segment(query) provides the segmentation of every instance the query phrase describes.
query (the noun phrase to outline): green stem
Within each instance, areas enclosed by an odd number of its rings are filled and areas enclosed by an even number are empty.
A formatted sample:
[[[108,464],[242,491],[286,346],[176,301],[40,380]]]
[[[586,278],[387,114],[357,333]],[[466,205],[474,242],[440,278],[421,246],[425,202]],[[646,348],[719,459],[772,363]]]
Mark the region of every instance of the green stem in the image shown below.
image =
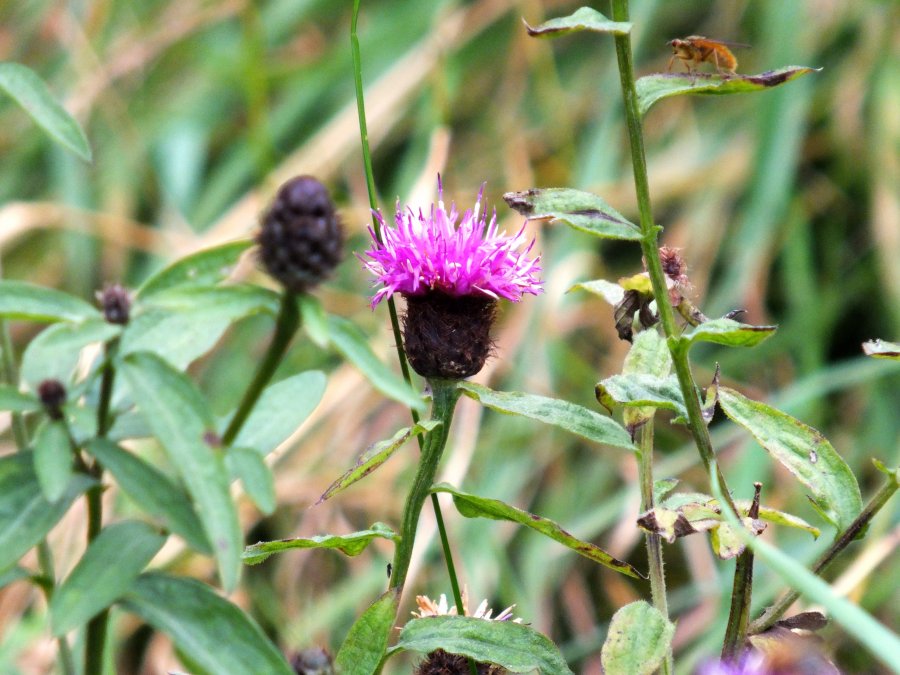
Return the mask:
[[[251,383],[245,393],[221,440],[224,447],[231,446],[256,403],[260,395],[281,362],[290,342],[300,325],[300,318],[295,294],[285,290],[281,298],[281,304],[274,335],[267,351]]]
[[[819,575],[825,572],[833,562],[858,536],[898,489],[898,483],[896,478],[891,477],[871,499],[856,519],[838,536],[832,544],[816,561],[812,567],[812,572]],[[778,621],[800,596],[799,592],[794,589],[785,594],[773,605],[766,609],[764,613],[750,624],[747,632],[752,635],[760,633],[770,628]]]
[[[681,344],[673,309],[669,300],[667,288],[658,249],[658,228],[653,221],[642,129],[634,73],[630,34],[614,36],[624,103],[642,236],[640,241],[659,314],[688,414],[688,423],[707,472],[717,471],[726,501],[733,511],[737,512],[723,477],[717,467],[708,429],[702,417],[699,396],[690,368],[687,351]],[[628,22],[628,0],[612,0],[612,17],[614,21]]]
[[[654,420],[652,416],[640,429],[638,460],[641,498],[641,512],[644,513],[654,508],[653,452],[654,438]],[[645,536],[648,559],[648,567],[651,589],[651,597],[654,607],[667,619],[669,618],[661,538],[658,533],[645,532]],[[662,666],[662,672],[667,675],[675,671],[670,650]]]
[[[2,350],[2,358],[3,376],[6,382],[14,387],[18,386],[18,376],[13,351],[12,341],[6,319],[0,319],[0,350]],[[28,445],[28,435],[23,416],[18,412],[12,412],[12,430],[16,445],[22,452]]]
[[[721,656],[722,660],[729,663],[737,660],[743,647],[747,634],[752,591],[754,553],[750,547],[746,546],[738,556],[735,569],[729,616]],[[759,517],[759,510],[761,487],[761,483],[755,483],[755,493],[752,505],[748,512],[748,517],[755,519]]]

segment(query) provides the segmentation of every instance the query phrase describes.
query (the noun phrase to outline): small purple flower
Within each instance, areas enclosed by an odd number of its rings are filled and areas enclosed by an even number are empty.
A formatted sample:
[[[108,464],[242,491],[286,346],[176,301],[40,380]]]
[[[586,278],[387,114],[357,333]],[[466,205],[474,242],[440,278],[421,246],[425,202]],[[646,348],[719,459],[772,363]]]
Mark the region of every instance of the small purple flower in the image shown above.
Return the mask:
[[[762,654],[752,650],[748,650],[741,655],[736,661],[730,662],[718,660],[706,662],[698,669],[696,675],[768,675],[769,671],[765,665],[765,660]]]
[[[528,258],[534,243],[533,239],[524,250],[519,250],[526,242],[524,227],[513,237],[499,232],[495,210],[488,223],[486,214],[482,209],[483,185],[473,209],[466,210],[457,227],[458,213],[454,203],[447,212],[442,197],[442,182],[438,176],[438,201],[427,215],[420,209],[417,215],[411,208],[402,209],[398,203],[393,227],[386,226],[380,213],[375,214],[382,226],[383,243],[378,242],[373,230],[369,228],[374,244],[366,254],[371,260],[363,260],[365,266],[383,287],[376,293],[372,301],[373,308],[381,301],[397,292],[410,296],[420,296],[432,291],[455,297],[478,295],[518,302],[524,293],[538,294],[543,288],[538,276],[540,257]]]

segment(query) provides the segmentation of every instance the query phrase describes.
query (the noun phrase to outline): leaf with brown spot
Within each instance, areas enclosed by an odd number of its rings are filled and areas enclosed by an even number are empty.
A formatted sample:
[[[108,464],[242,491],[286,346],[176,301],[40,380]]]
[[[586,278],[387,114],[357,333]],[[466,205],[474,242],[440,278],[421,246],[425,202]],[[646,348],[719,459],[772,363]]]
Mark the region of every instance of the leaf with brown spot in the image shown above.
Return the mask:
[[[598,196],[588,192],[567,188],[535,188],[522,192],[511,192],[503,195],[503,199],[513,209],[530,220],[539,219],[547,219],[554,223],[560,222],[582,232],[601,238],[637,241],[642,235],[639,227],[628,220]]]

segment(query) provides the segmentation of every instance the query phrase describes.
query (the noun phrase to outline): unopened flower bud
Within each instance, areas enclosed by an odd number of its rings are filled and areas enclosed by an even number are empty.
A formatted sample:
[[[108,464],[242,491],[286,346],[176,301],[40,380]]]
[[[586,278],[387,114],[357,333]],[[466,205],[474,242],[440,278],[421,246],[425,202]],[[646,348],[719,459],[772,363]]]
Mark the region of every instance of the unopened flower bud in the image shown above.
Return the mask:
[[[342,256],[343,232],[332,201],[326,188],[315,178],[308,176],[298,176],[282,185],[271,205],[262,218],[262,228],[257,238],[260,248],[260,257],[267,272],[291,292],[300,293],[307,291],[324,280],[340,261]]]
[[[127,290],[122,286],[118,284],[113,284],[105,287],[103,290],[96,293],[96,297],[100,304],[103,311],[104,317],[108,323],[115,324],[124,325],[128,323],[130,316],[131,297]]]
[[[66,401],[67,395],[66,390],[63,384],[57,380],[53,379],[42,380],[38,387],[37,392],[43,406],[49,417],[54,420],[61,420],[64,416],[62,408]]]

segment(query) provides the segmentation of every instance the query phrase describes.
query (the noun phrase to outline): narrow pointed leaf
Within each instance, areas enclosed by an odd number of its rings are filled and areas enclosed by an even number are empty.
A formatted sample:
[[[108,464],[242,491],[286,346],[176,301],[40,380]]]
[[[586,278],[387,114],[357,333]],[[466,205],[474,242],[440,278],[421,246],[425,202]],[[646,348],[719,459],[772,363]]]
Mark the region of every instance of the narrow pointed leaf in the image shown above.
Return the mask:
[[[125,594],[140,573],[162,547],[167,539],[151,526],[143,522],[130,520],[107,525],[89,546],[81,559],[59,588],[54,592],[50,606],[53,634],[60,636],[80,626]]]
[[[27,551],[43,539],[68,510],[74,500],[94,484],[93,480],[79,474],[73,477],[61,498],[52,503],[47,501],[42,492],[34,468],[32,452],[24,452],[0,458],[0,572],[15,564]]]
[[[220,451],[210,446],[209,435],[214,429],[211,415],[201,394],[186,377],[157,356],[147,353],[137,353],[124,358],[119,368],[148,424],[165,449],[171,462],[175,466],[194,501],[205,532],[213,548],[223,586],[229,592],[236,586],[239,574],[242,537],[235,507],[230,495],[230,480]]]
[[[670,410],[686,418],[687,413],[680,387],[674,374],[664,378],[643,374],[621,374],[604,379],[595,386],[595,392],[599,401],[605,406],[609,406],[613,403],[630,407],[641,407],[650,406]]]
[[[635,578],[641,578],[640,573],[628,563],[618,560],[598,546],[579,539],[562,528],[555,522],[509,505],[501,501],[469,494],[460,491],[445,482],[432,487],[432,492],[444,492],[452,495],[456,508],[464,517],[471,518],[477,517],[514,522],[534,530],[582,555],[611,569]]]
[[[447,615],[413,619],[404,626],[400,634],[396,648],[426,654],[441,648],[449,653],[471,657],[477,662],[498,664],[512,673],[530,673],[536,671],[545,675],[572,675],[571,671],[556,645],[548,638],[529,626],[511,621],[490,621],[473,617]]]
[[[0,66],[0,89],[16,101],[46,133],[58,143],[89,163],[91,159],[91,150],[84,132],[79,124],[60,104],[50,91],[45,83],[35,72],[23,65],[11,62],[2,62]]]
[[[115,479],[121,490],[149,515],[160,518],[168,529],[182,537],[192,548],[210,556],[212,551],[201,523],[193,509],[188,495],[168,477],[146,461],[106,439],[93,439],[86,448]]]
[[[379,671],[379,667],[387,649],[388,640],[394,625],[399,602],[399,590],[393,589],[384,593],[368,608],[353,625],[341,646],[335,659],[336,672],[357,675],[373,675]]]
[[[90,304],[77,297],[64,292],[20,281],[0,280],[0,317],[46,322],[69,321],[76,322],[91,319],[102,319],[100,312]]]
[[[650,675],[657,670],[670,649],[675,627],[660,611],[643,601],[639,601],[624,606],[615,613],[610,624],[607,638],[601,650],[601,661],[605,675]]]
[[[601,13],[589,7],[581,7],[569,16],[551,19],[535,27],[525,24],[529,35],[535,37],[556,37],[586,30],[601,33],[617,35],[626,35],[630,33],[632,26],[631,22],[616,22],[608,19]]]
[[[736,347],[751,347],[758,344],[776,332],[777,326],[771,325],[755,326],[741,323],[732,319],[721,318],[704,322],[686,332],[679,341],[684,345],[689,346],[699,341],[707,342]]]
[[[121,334],[122,326],[108,323],[100,317],[76,323],[59,323],[46,328],[31,341],[23,353],[21,372],[22,379],[35,389],[40,382],[46,379],[56,379],[64,383],[70,382],[72,375],[79,361],[81,350],[88,345],[105,342]]]
[[[328,332],[331,343],[342,355],[361,371],[375,388],[387,396],[416,410],[423,411],[426,406],[420,394],[378,359],[369,346],[366,336],[351,322],[341,317],[328,316]]]
[[[228,449],[225,455],[226,465],[232,478],[240,479],[246,493],[264,515],[270,515],[277,508],[274,481],[271,470],[265,463],[261,454],[251,448],[236,446]]]
[[[360,531],[345,535],[323,535],[304,538],[296,538],[265,542],[261,542],[246,547],[243,554],[243,561],[247,564],[257,564],[267,559],[272,554],[295,549],[335,549],[351,557],[358,555],[376,538],[381,538],[396,542],[399,538],[398,534],[382,523],[375,522],[368,530]]]
[[[628,220],[599,197],[591,193],[567,188],[537,188],[526,191],[505,193],[503,198],[510,207],[528,219],[549,219],[552,223],[561,222],[575,229],[597,237],[626,240],[639,240],[642,236],[639,228]]]
[[[292,675],[293,671],[280,653],[254,621],[238,607],[215,593],[212,589],[195,580],[170,576],[159,573],[148,573],[138,577],[122,603],[125,609],[137,615],[153,627],[169,636],[177,647],[204,673],[212,675],[245,675],[249,673],[263,673],[274,675]]]
[[[864,354],[876,358],[895,360],[900,360],[900,344],[879,339],[864,342],[862,346]]]
[[[43,406],[38,399],[31,395],[20,392],[15,388],[8,385],[0,385],[0,411],[23,412],[31,412],[40,410]]]
[[[655,102],[667,97],[678,95],[721,95],[763,91],[810,73],[818,72],[822,69],[799,66],[788,66],[777,70],[769,71],[756,75],[743,75],[729,76],[696,72],[692,75],[679,73],[658,73],[639,78],[636,84],[640,111],[643,116]]]
[[[821,433],[809,426],[772,407],[745,397],[735,390],[719,386],[719,404],[728,417],[751,433],[760,445],[800,480],[812,492],[812,497],[826,516],[840,531],[846,528],[862,510],[862,501],[859,487],[853,474],[843,459]]]
[[[38,429],[33,440],[35,469],[41,489],[46,499],[50,502],[55,502],[63,496],[73,475],[73,454],[67,430],[65,424],[62,420],[48,420],[44,421]]]
[[[633,451],[635,447],[627,431],[612,419],[589,409],[567,401],[519,392],[499,392],[471,382],[461,381],[457,386],[468,396],[478,401],[483,405],[498,412],[521,416],[558,427],[592,441],[610,446]]]
[[[233,445],[253,449],[262,456],[268,455],[290,436],[309,416],[321,400],[326,387],[326,375],[320,371],[307,371],[286,378],[268,386],[262,393],[252,411],[236,437]]]
[[[144,301],[161,292],[175,287],[188,286],[211,286],[225,280],[232,272],[242,254],[252,246],[254,242],[248,239],[231,242],[200,251],[180,259],[152,275],[141,285],[136,294],[137,300]]]
[[[412,437],[431,431],[442,423],[433,419],[416,423],[413,427],[402,428],[390,439],[376,443],[365,451],[354,466],[330,485],[315,504],[320,504],[371,473],[389,459],[396,450]]]

